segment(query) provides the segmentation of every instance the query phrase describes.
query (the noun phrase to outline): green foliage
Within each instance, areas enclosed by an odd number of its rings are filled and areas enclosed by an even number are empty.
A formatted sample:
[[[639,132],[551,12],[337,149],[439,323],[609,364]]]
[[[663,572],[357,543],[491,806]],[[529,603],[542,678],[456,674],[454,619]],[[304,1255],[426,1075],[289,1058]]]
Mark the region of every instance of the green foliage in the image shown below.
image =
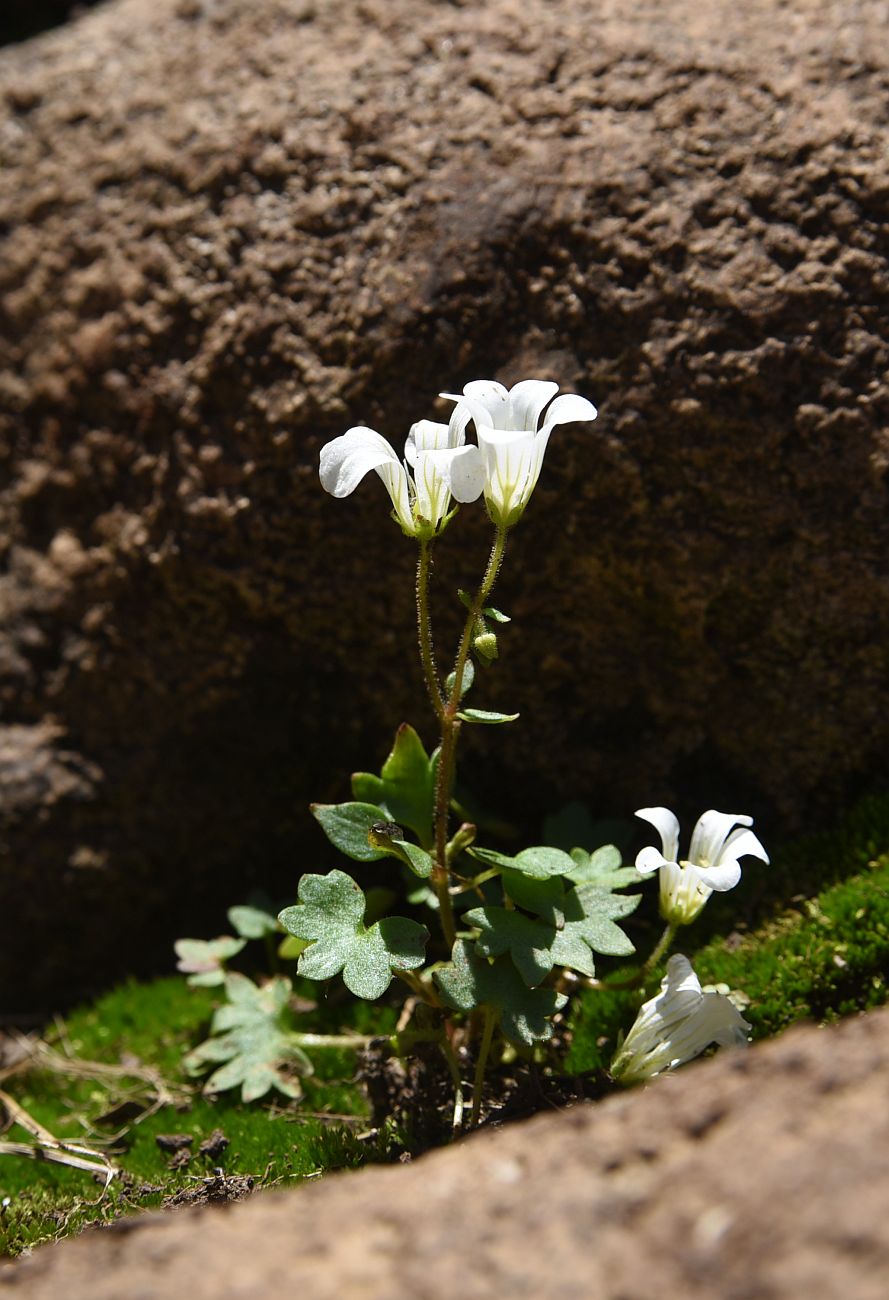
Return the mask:
[[[397,731],[392,749],[378,776],[364,772],[354,773],[351,780],[353,796],[360,804],[314,805],[312,809],[333,843],[349,856],[361,860],[373,860],[367,856],[360,858],[354,849],[358,841],[363,848],[362,833],[366,837],[374,822],[392,822],[413,831],[423,847],[431,845],[438,753],[428,755],[415,729],[403,723]],[[323,819],[315,809],[350,809],[336,820],[327,813]],[[353,825],[354,831],[344,833],[341,823],[346,816]],[[358,807],[374,809],[375,815],[353,811]],[[469,683],[464,677],[464,691]]]
[[[559,876],[569,876],[578,867],[573,858],[562,850],[545,846],[526,848],[513,858],[493,850],[475,847],[471,851],[472,855],[487,864],[516,872],[538,880]]]
[[[475,909],[464,914],[464,921],[480,931],[476,941],[477,952],[486,957],[499,957],[508,952],[527,986],[532,987],[540,984],[552,970],[554,960],[552,946],[558,932],[554,927],[526,916],[518,911],[492,906]]]
[[[218,1065],[204,1086],[204,1092],[213,1093],[240,1087],[242,1101],[256,1101],[273,1088],[293,1099],[302,1097],[302,1089],[295,1075],[307,1075],[313,1072],[312,1061],[294,1041],[289,1003],[293,992],[291,981],[282,975],[259,987],[244,975],[230,972],[224,984],[228,1002],[215,1011],[211,1025],[211,1036],[186,1056],[184,1064],[190,1074],[202,1074],[210,1063]]]
[[[311,804],[311,811],[321,826],[331,843],[348,857],[358,861],[375,861],[387,856],[388,850],[376,847],[370,841],[370,835],[374,825],[392,820],[388,811],[384,806],[353,802],[333,805]]]
[[[591,853],[581,848],[573,848],[570,855],[575,863],[575,869],[568,874],[568,878],[578,884],[594,884],[610,890],[623,888],[630,884],[639,884],[643,879],[634,866],[623,866],[623,855],[615,845],[605,845]]]
[[[310,941],[310,946],[299,956],[299,974],[315,980],[327,980],[341,971],[347,988],[358,997],[373,1000],[387,990],[395,970],[415,970],[423,964],[428,933],[425,927],[407,918],[388,917],[367,928],[364,924],[366,902],[364,894],[354,880],[343,872],[335,870],[324,876],[310,874],[302,876],[298,889],[299,904],[282,910],[278,920],[289,933]]]
[[[386,853],[396,858],[406,866],[419,878],[426,879],[431,875],[434,865],[431,856],[419,846],[405,840],[401,828],[394,822],[374,823],[369,834],[369,842],[374,846],[384,849]]]
[[[520,713],[506,714],[497,712],[475,709],[468,709],[458,712],[457,716],[461,721],[486,725],[494,725],[508,723],[515,721],[519,718]]]
[[[178,958],[177,969],[188,975],[187,982],[191,987],[215,987],[223,984],[226,977],[225,962],[245,948],[246,938],[235,938],[231,936],[221,936],[212,940],[183,938],[175,941],[174,948]]]
[[[278,925],[275,915],[261,907],[252,905],[237,905],[228,909],[227,916],[232,926],[240,937],[246,940],[261,939],[278,932]]]
[[[393,748],[381,770],[385,805],[393,821],[410,829],[416,834],[421,844],[430,844],[432,840],[432,821],[435,793],[435,758],[427,754],[416,731],[407,724],[402,724],[397,731]]]
[[[638,905],[642,895],[616,897],[607,890],[588,885],[565,891],[560,879],[533,882],[533,886],[548,888],[545,909],[553,911],[556,919],[550,923],[526,917],[523,913],[494,906],[483,907],[466,912],[464,920],[480,931],[477,941],[478,950],[483,956],[498,957],[508,952],[528,986],[539,985],[555,966],[566,966],[591,977],[596,973],[592,952],[613,955],[627,955],[635,951],[632,942],[614,922],[630,914]],[[563,891],[556,899],[555,889]]]
[[[550,1019],[568,1000],[551,989],[527,987],[510,959],[505,957],[491,963],[477,952],[476,944],[459,939],[453,949],[451,963],[435,971],[435,980],[447,1005],[456,1010],[468,1012],[486,1005],[496,1010],[502,1032],[512,1043],[528,1047],[551,1038],[553,1031]]]

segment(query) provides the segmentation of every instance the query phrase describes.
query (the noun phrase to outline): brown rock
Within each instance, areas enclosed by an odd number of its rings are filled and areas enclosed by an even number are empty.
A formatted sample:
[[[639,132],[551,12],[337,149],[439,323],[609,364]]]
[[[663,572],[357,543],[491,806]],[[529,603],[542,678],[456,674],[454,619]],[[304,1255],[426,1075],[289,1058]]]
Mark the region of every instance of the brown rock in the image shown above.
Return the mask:
[[[467,768],[507,818],[581,795],[609,816],[658,801],[736,807],[790,822],[867,775],[889,752],[887,213],[886,14],[878,0],[754,3],[635,0],[594,10],[579,0],[495,0],[479,6],[441,0],[116,0],[61,31],[1,55],[0,376],[0,706],[12,728],[60,728],[41,762],[100,774],[88,794],[57,799],[36,834],[17,810],[0,835],[4,914],[15,926],[0,948],[23,1002],[82,990],[129,965],[158,963],[175,933],[218,930],[222,909],[257,882],[286,892],[321,844],[303,809],[308,799],[344,796],[346,769],[378,763],[403,716],[429,730],[416,668],[395,658],[410,641],[412,548],[392,526],[376,481],[348,503],[324,498],[314,473],[321,441],[363,421],[400,440],[415,417],[442,412],[434,394],[480,375],[553,377],[601,404],[598,424],[557,431],[531,511],[515,535],[499,599],[515,618],[477,703],[523,710],[508,746],[498,733],[468,740]],[[455,630],[454,585],[470,582],[485,553],[480,510],[454,523],[439,556],[440,627]],[[115,939],[124,918],[138,919],[123,950]]]
[[[652,1088],[478,1137],[404,1166],[332,1177],[294,1192],[260,1197],[224,1212],[146,1221],[125,1235],[109,1231],[35,1253],[33,1258],[0,1271],[0,1288],[36,1300],[62,1295],[102,1300],[178,1295],[221,1300],[276,1294],[281,1285],[322,1300],[357,1297],[498,1300],[505,1296],[602,1300],[801,1300],[884,1300],[889,1269],[889,1111],[885,1105],[889,1046],[889,1012],[880,1011],[831,1029],[795,1028],[778,1041],[691,1067]]]

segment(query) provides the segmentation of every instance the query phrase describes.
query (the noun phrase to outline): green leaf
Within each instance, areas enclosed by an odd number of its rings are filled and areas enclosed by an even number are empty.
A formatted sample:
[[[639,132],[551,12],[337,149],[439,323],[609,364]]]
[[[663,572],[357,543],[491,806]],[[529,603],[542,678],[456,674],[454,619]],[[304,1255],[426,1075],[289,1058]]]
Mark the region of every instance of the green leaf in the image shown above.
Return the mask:
[[[470,593],[464,589],[460,588],[457,593],[460,600],[467,609],[471,609],[473,602],[473,598]]]
[[[245,948],[246,939],[229,936],[222,936],[209,941],[186,938],[175,941],[174,948],[178,958],[177,969],[188,975],[187,982],[191,987],[213,987],[225,983],[225,962]]]
[[[333,870],[325,876],[311,874],[302,876],[298,889],[299,903],[282,911],[278,919],[288,933],[312,942],[299,958],[298,973],[312,979],[325,980],[340,972],[348,989],[358,997],[373,1000],[388,989],[394,970],[413,970],[423,965],[428,934],[427,928],[405,917],[387,917],[368,928],[363,924],[366,906],[365,896],[354,880],[341,871]]]
[[[510,868],[514,866],[515,859],[497,851],[474,845],[468,851],[470,855],[480,861],[492,866],[504,868]]]
[[[380,806],[388,813],[385,808],[384,791],[382,778],[371,773],[363,772],[354,772],[351,778],[351,787],[353,799],[359,802]]]
[[[347,856],[359,861],[376,861],[386,856],[386,851],[369,844],[368,835],[374,824],[390,820],[388,812],[380,806],[358,802],[348,802],[334,805],[312,804],[310,810],[322,827],[331,843]]]
[[[501,876],[504,891],[515,904],[540,917],[554,926],[561,927],[564,923],[564,909],[565,887],[561,877],[552,877],[545,879],[536,879],[505,867]]]
[[[615,956],[625,956],[634,952],[635,948],[628,936],[613,922],[632,913],[641,901],[641,895],[615,895],[608,890],[589,885],[585,885],[568,891],[564,905],[564,925],[557,933],[552,948],[553,963],[570,967],[590,976],[595,974],[592,952]]]
[[[492,606],[484,607],[483,614],[487,617],[498,623],[504,624],[512,621],[511,618]]]
[[[498,957],[508,953],[528,987],[539,985],[551,971],[553,965],[552,946],[556,933],[555,927],[530,918],[521,913],[494,906],[475,908],[464,914],[464,920],[481,932],[476,940],[478,952],[487,957]]]
[[[469,851],[472,856],[483,862],[519,873],[538,880],[544,880],[552,877],[567,876],[577,867],[573,858],[562,850],[546,846],[529,847],[514,857],[509,857],[496,851],[473,846]]]
[[[452,962],[436,971],[434,978],[446,1003],[454,1009],[470,1012],[483,1005],[489,1005],[497,1010],[502,1033],[512,1042],[527,1046],[550,1039],[553,1031],[548,1019],[567,1002],[565,996],[550,989],[527,987],[509,958],[503,957],[492,963],[478,953],[476,944],[459,939],[453,947]]]
[[[237,905],[228,909],[227,916],[233,927],[241,937],[248,940],[253,939],[260,939],[270,934],[276,933],[278,928],[275,916],[260,908],[248,905]]]
[[[546,846],[538,846],[522,850],[515,858],[512,865],[514,869],[534,879],[546,879],[551,877],[566,876],[575,868],[574,860],[566,853],[558,849]]]
[[[407,724],[402,724],[397,731],[392,751],[381,769],[384,801],[393,821],[411,829],[423,844],[431,844],[435,791],[435,780],[433,764],[416,731]]]
[[[591,854],[580,848],[572,849],[571,856],[575,863],[575,868],[567,877],[577,884],[594,884],[604,889],[611,890],[623,888],[630,884],[639,883],[642,878],[633,866],[623,866],[623,857],[621,852],[615,845],[606,845],[596,850]]]
[[[460,698],[464,696],[473,684],[475,677],[475,668],[471,659],[467,659],[464,669],[461,687]],[[451,672],[445,680],[445,690],[449,696],[453,689],[456,678],[455,672]]]
[[[419,846],[405,840],[401,828],[394,823],[375,823],[370,832],[369,839],[372,844],[385,850],[387,854],[396,858],[409,868],[417,876],[424,879],[430,877],[434,865],[432,857]]]
[[[510,714],[474,709],[467,709],[456,714],[461,721],[489,725],[508,723],[516,720],[520,717],[519,713]]]
[[[242,1100],[248,1102],[257,1099],[273,1088],[292,1098],[299,1098],[303,1092],[295,1075],[310,1075],[313,1071],[312,1062],[294,1040],[287,1006],[293,989],[289,979],[280,975],[260,987],[243,975],[231,972],[224,981],[228,1002],[216,1010],[211,1025],[211,1036],[185,1057],[187,1071],[195,1075],[203,1073],[208,1065],[222,1063],[205,1082],[204,1093],[215,1093],[240,1086]]]

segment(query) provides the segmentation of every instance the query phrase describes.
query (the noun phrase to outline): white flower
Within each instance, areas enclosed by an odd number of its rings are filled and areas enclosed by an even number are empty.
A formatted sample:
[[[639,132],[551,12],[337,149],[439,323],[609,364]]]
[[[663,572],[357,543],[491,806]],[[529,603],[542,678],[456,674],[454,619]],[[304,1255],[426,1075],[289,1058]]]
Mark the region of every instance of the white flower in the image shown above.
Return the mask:
[[[703,991],[689,960],[677,953],[667,962],[667,972],[658,995],[643,1004],[631,1029],[612,1061],[610,1072],[614,1079],[626,1084],[644,1081],[694,1058],[714,1043],[721,1046],[746,1045],[750,1026],[729,998],[720,993]]]
[[[452,495],[458,502],[475,501],[484,489],[484,472],[478,447],[465,445],[465,428],[452,421],[450,426],[422,419],[411,427],[405,447],[406,460],[414,472],[410,474],[388,441],[377,432],[365,426],[356,426],[324,446],[320,454],[320,476],[323,489],[339,498],[349,496],[371,469],[376,471],[389,493],[397,521],[407,535],[430,538],[447,524]]]
[[[700,817],[693,831],[688,859],[678,860],[679,824],[674,814],[665,807],[638,809],[635,815],[651,823],[660,833],[663,853],[650,846],[639,852],[635,863],[637,871],[644,875],[660,870],[660,910],[664,919],[675,926],[688,924],[696,918],[712,893],[728,891],[738,883],[741,875],[740,858],[748,854],[768,863],[768,855],[755,835],[746,828],[753,825],[751,817],[709,810]]]
[[[544,409],[558,390],[558,385],[548,381],[524,380],[508,390],[498,382],[478,380],[466,384],[462,395],[440,394],[457,403],[450,427],[462,433],[470,419],[475,423],[485,474],[484,492],[488,511],[494,523],[507,528],[518,521],[537,482],[550,435],[555,425],[577,421],[593,421],[597,416],[597,409],[584,398],[567,393],[551,403],[539,430],[538,422]]]

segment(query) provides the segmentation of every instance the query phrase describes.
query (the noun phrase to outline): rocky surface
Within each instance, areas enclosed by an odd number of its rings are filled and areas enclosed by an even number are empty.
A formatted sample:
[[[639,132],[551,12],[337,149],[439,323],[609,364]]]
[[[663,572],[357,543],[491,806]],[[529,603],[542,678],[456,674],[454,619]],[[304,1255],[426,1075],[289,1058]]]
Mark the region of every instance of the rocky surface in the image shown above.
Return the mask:
[[[881,0],[752,2],[630,0],[620,7],[543,0],[115,0],[65,28],[0,54],[0,726],[0,871],[5,899],[0,982],[22,1007],[82,992],[118,971],[159,962],[177,931],[211,933],[252,882],[291,894],[297,871],[323,861],[305,802],[345,795],[344,769],[378,762],[403,715],[423,725],[417,670],[396,660],[410,629],[411,548],[390,522],[378,482],[347,503],[324,498],[314,472],[321,441],[363,421],[399,440],[415,417],[443,412],[434,394],[480,375],[553,377],[600,403],[598,424],[557,431],[531,511],[516,534],[499,598],[513,616],[498,669],[477,704],[523,710],[508,747],[499,733],[472,737],[467,764],[507,818],[580,795],[609,816],[655,802],[738,807],[788,824],[873,771],[889,752],[888,351],[889,65]],[[454,628],[453,587],[483,562],[485,525],[479,510],[452,525],[437,568],[445,629]]]
[[[337,1176],[286,1194],[265,1194],[227,1210],[156,1218],[47,1249],[0,1271],[0,1292],[31,1299],[145,1300],[172,1295],[231,1300],[277,1294],[281,1287],[322,1300],[357,1297],[498,1300],[505,1296],[610,1300],[800,1300],[884,1300],[889,1269],[889,1111],[885,1105],[889,1046],[889,1012],[881,1011],[831,1029],[800,1028],[771,1043],[691,1067],[650,1089],[475,1138],[406,1166]]]

